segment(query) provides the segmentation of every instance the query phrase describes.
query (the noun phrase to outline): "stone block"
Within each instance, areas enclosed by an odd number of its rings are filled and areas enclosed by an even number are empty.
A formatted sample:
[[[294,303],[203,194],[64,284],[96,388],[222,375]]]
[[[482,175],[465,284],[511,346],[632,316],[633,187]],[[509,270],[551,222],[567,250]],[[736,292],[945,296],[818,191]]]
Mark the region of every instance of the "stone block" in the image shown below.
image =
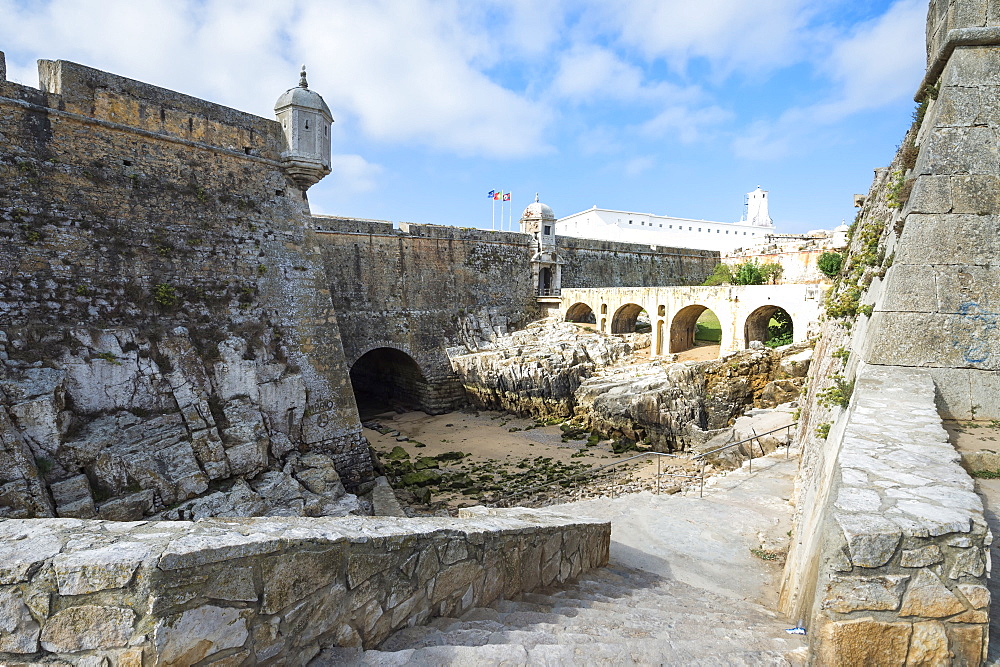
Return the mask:
[[[941,618],[962,612],[966,609],[965,604],[952,593],[931,570],[920,570],[913,578],[906,592],[899,612],[900,616],[914,616],[926,618]]]
[[[982,110],[982,102],[980,90],[975,87],[946,87],[941,90],[936,104],[937,108],[934,120],[936,126],[943,127],[967,127],[978,123]]]
[[[1000,419],[1000,372],[980,370],[967,371],[970,390],[970,418],[973,406],[975,409],[975,417],[981,419]]]
[[[96,513],[88,478],[84,475],[77,475],[66,480],[51,484],[50,489],[56,505],[56,510],[59,516],[85,519],[94,517]]]
[[[904,210],[904,214],[917,213],[933,214],[940,213],[950,213],[952,209],[950,175],[921,175],[916,178],[911,194]]]
[[[98,508],[98,518],[105,520],[118,521],[139,521],[146,515],[152,512],[154,501],[154,491],[147,489],[122,498],[111,500],[104,503]]]
[[[259,599],[254,581],[253,570],[249,567],[243,567],[227,563],[223,563],[209,579],[203,590],[203,594],[207,597],[220,600],[253,602]]]
[[[965,576],[978,577],[982,576],[985,571],[985,566],[980,548],[974,548],[963,549],[958,551],[951,561],[951,566],[948,572],[949,579],[958,579]]]
[[[126,646],[130,640],[135,619],[134,611],[126,608],[91,605],[80,605],[59,611],[46,621],[40,637],[41,646],[47,651],[58,653],[66,653],[87,650],[113,648]]]
[[[943,555],[939,546],[932,544],[925,547],[902,551],[900,561],[901,567],[911,567],[915,568],[928,566],[943,561]]]
[[[951,189],[952,213],[985,216],[997,213],[1000,209],[1000,178],[992,174],[951,175],[950,181]]]
[[[918,366],[1000,370],[1000,336],[996,336],[996,314],[984,310],[973,304],[969,304],[966,312],[958,314],[938,314],[891,312],[875,312],[870,320],[870,330],[879,332],[870,341],[866,356],[868,363],[895,366]]]
[[[963,594],[974,609],[984,609],[989,607],[991,597],[988,587],[977,584],[959,584],[957,588]]]
[[[910,646],[905,665],[923,666],[928,665],[948,665],[952,656],[949,646],[948,638],[943,623],[936,621],[913,623],[913,629],[910,641]]]
[[[181,665],[192,665],[219,651],[244,646],[249,636],[248,623],[253,611],[211,606],[201,606],[160,620],[153,629],[152,638],[156,664]]]
[[[28,654],[37,652],[40,631],[40,627],[31,614],[23,599],[20,591],[14,587],[2,587],[0,591],[0,653]]]
[[[994,129],[987,127],[936,127],[925,136],[914,172],[921,175],[985,174],[996,175],[1000,161]]]
[[[909,575],[882,575],[869,577],[857,576],[831,576],[823,602],[823,608],[840,613],[848,613],[861,610],[868,611],[880,611],[899,609],[900,600],[909,579]]]
[[[949,639],[949,647],[953,655],[952,665],[973,666],[980,665],[985,657],[987,636],[985,627],[981,625],[960,625],[949,623],[944,626]]]
[[[439,550],[439,558],[443,564],[450,565],[464,559],[468,558],[469,552],[465,538],[455,538],[448,541],[444,548]]]
[[[270,558],[262,564],[263,594],[261,611],[266,614],[275,614],[299,601],[320,588],[336,583],[341,583],[344,550],[336,547],[320,551],[289,553]]]
[[[879,567],[888,562],[894,554],[902,534],[897,524],[876,515],[854,515],[837,513],[835,517],[847,542],[851,562],[856,566],[867,567]]]
[[[59,595],[80,595],[108,589],[122,588],[128,584],[143,561],[151,557],[152,549],[148,544],[133,542],[120,542],[103,547],[61,554],[53,559],[52,564],[58,584]]]
[[[463,591],[475,582],[481,571],[481,564],[471,561],[463,561],[441,570],[435,580],[431,597],[431,604],[441,602],[459,591]]]
[[[986,266],[996,264],[1000,251],[1000,215],[983,216],[964,214],[949,214],[935,215],[911,214],[907,220],[898,244],[894,264],[937,265],[953,265],[959,257],[962,264]]]
[[[912,629],[910,623],[890,623],[880,622],[870,617],[860,619],[845,621],[831,621],[822,626],[819,637],[817,662],[825,667],[855,667],[859,665],[905,665]]]
[[[957,48],[952,54],[942,74],[941,82],[943,90],[952,87],[966,87],[984,85],[1000,85],[1000,49],[993,47],[979,47],[975,48]]]

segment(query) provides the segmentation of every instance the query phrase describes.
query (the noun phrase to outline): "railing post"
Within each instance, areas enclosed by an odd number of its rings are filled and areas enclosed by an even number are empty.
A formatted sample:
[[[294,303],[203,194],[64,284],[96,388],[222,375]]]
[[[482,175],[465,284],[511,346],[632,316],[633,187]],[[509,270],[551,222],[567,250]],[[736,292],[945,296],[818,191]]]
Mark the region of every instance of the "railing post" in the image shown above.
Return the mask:
[[[660,484],[661,466],[661,462],[662,458],[657,454],[657,467],[656,490],[656,495],[660,495]]]

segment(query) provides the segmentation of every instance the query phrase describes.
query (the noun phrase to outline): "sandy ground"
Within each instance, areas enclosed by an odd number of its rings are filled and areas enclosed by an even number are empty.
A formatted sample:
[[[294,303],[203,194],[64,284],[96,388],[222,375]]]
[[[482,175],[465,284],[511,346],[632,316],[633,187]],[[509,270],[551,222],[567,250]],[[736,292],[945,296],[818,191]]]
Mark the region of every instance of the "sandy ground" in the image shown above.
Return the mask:
[[[948,420],[943,422],[952,443],[959,452],[989,450],[1000,451],[1000,421],[954,421]],[[995,564],[1000,558],[1000,548],[995,540],[1000,536],[1000,479],[975,478],[976,491],[983,500],[987,522],[994,536],[994,543],[991,549],[991,558]],[[987,582],[991,593],[990,622],[990,633],[987,665],[1000,665],[1000,567],[994,566]]]
[[[482,411],[478,412],[457,412],[431,416],[422,412],[386,413],[368,420],[394,430],[384,434],[366,427],[364,434],[383,459],[396,446],[402,446],[413,460],[423,457],[433,457],[447,452],[460,451],[470,455],[458,461],[442,465],[442,469],[460,470],[460,466],[490,463],[514,472],[516,463],[524,458],[548,457],[563,463],[573,462],[600,466],[635,456],[637,451],[614,454],[608,439],[588,448],[586,439],[562,443],[562,432],[558,426],[534,427],[535,419],[517,417],[498,412]],[[628,465],[628,476],[640,480],[656,480],[657,462],[650,457]],[[697,466],[685,456],[661,464],[661,472],[682,475],[692,475]],[[452,509],[478,503],[459,494],[443,494],[434,498]],[[673,483],[670,477],[664,476],[661,483],[665,487]],[[624,483],[627,475],[622,469],[618,481]],[[407,437],[406,441],[398,441],[396,437]]]

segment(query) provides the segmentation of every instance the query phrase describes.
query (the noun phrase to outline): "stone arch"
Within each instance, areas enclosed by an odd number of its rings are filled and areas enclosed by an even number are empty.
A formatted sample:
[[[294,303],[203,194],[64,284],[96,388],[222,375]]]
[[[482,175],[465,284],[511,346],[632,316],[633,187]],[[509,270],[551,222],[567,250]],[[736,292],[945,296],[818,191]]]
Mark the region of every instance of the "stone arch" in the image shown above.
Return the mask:
[[[777,314],[780,320],[782,313],[787,319],[787,327],[789,334],[794,334],[791,314],[787,310],[775,305],[765,305],[756,309],[747,317],[744,327],[744,347],[749,347],[751,341],[758,340],[764,343],[769,342],[776,334],[775,328],[768,325]]]
[[[430,387],[422,369],[412,356],[394,347],[376,347],[362,354],[351,366],[349,374],[357,405],[363,419],[368,415],[374,414],[399,407],[413,409],[424,409]]]
[[[695,347],[699,319],[707,312],[718,315],[706,306],[698,304],[693,304],[680,309],[672,318],[670,326],[670,333],[669,352],[674,353],[681,352]]]
[[[645,314],[644,320],[646,325],[650,324],[648,312],[640,305],[633,303],[627,303],[616,310],[612,318],[611,329],[611,334],[631,333],[636,332],[637,325],[640,321],[640,317]],[[647,325],[646,332],[650,332]]]
[[[565,321],[572,322],[592,324],[597,324],[596,316],[593,309],[587,304],[582,302],[578,302],[569,307],[566,312]]]

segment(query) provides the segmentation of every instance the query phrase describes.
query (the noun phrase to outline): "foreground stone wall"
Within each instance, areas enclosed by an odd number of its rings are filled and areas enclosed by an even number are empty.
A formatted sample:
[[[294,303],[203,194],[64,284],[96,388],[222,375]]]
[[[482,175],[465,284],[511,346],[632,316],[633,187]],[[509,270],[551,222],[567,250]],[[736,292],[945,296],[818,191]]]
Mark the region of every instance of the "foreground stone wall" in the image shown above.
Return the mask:
[[[321,259],[314,251],[307,200],[281,170],[282,128],[272,121],[71,63],[41,61],[41,90],[0,80],[0,505],[0,517],[63,516],[135,519],[177,508],[179,503],[236,488],[239,504],[214,501],[191,513],[271,513],[277,505],[324,513],[310,493],[343,494],[338,477],[353,490],[373,478]],[[303,487],[301,474],[323,480],[311,490]]]
[[[992,540],[974,484],[959,464],[959,456],[949,441],[935,407],[935,389],[930,374],[919,370],[868,366],[857,379],[852,403],[830,435],[831,473],[819,501],[824,503],[814,534],[799,537],[815,541],[816,559],[814,607],[808,612],[811,643],[819,665],[886,664],[979,664],[986,656],[990,594],[985,584]]]
[[[70,520],[11,520],[0,522],[0,662],[7,664],[52,660],[113,666],[220,664],[307,664],[323,646],[375,646],[394,631],[439,615],[454,614],[535,588],[564,582],[608,561],[610,524],[537,510],[471,508],[457,519],[352,518],[207,520],[196,522],[128,523]]]

